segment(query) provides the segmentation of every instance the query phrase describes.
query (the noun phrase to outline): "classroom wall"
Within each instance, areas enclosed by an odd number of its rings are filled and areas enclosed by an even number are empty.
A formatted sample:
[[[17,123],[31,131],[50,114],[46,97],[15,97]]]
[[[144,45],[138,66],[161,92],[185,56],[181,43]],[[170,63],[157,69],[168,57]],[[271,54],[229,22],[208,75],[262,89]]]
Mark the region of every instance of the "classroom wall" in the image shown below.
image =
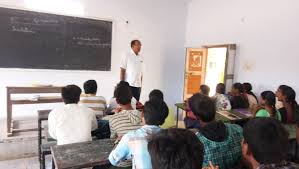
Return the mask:
[[[98,94],[102,95],[109,99],[112,97],[114,87],[119,79],[119,68],[121,55],[130,49],[129,44],[131,40],[137,38],[141,40],[143,45],[142,52],[145,58],[145,64],[144,83],[142,93],[142,101],[146,100],[148,93],[155,88],[162,89],[165,93],[166,101],[171,105],[182,99],[183,78],[184,62],[184,43],[185,21],[187,13],[187,6],[186,1],[160,0],[128,0],[124,1],[114,0],[55,0],[57,7],[63,2],[74,2],[84,5],[85,17],[91,17],[107,19],[114,22],[112,49],[112,71],[108,72],[72,71],[34,70],[16,70],[0,69],[0,117],[6,117],[6,86],[19,86],[28,85],[35,83],[59,85],[76,84],[82,87],[84,81],[90,79],[96,79],[99,84],[99,90]],[[0,6],[9,7],[14,7],[22,9],[27,9],[23,0],[0,0]],[[54,13],[64,14],[67,10],[61,7],[55,8],[61,10]],[[31,110],[26,107],[17,109],[22,111]]]
[[[299,80],[298,76],[299,70],[298,66],[299,60],[299,31],[298,27],[299,19],[299,0],[204,0],[193,0],[189,3],[188,10],[185,45],[187,47],[199,47],[203,45],[209,45],[231,43],[236,43],[238,48],[236,61],[235,80],[241,82],[248,81],[254,84],[254,87],[257,93],[267,89],[274,90],[281,84],[288,84],[296,89],[299,96]],[[297,100],[299,101],[298,95]]]

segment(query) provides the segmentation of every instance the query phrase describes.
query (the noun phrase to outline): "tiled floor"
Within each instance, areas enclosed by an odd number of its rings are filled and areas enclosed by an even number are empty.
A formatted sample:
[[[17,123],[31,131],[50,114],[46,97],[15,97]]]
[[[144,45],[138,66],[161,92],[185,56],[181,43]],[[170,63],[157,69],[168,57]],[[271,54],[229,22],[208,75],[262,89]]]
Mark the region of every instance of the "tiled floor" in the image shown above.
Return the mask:
[[[40,168],[39,165],[38,157],[34,157],[30,158],[27,158],[14,160],[4,161],[0,161],[0,169],[38,169]],[[51,158],[52,157],[48,156],[46,162],[46,169],[51,169]]]

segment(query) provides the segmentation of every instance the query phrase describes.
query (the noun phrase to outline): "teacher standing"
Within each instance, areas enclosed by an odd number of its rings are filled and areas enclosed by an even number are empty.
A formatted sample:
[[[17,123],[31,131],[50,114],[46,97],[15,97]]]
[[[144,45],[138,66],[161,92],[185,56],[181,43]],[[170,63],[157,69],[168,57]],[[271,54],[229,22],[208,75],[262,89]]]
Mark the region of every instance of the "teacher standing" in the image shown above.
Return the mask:
[[[141,46],[142,46],[140,41],[138,40],[135,40],[131,41],[131,51],[124,55],[121,61],[121,63],[120,70],[121,68],[120,76],[120,80],[122,81],[126,81],[129,83],[132,94],[134,98],[138,101],[139,101],[141,92],[143,73],[143,58],[140,54]]]

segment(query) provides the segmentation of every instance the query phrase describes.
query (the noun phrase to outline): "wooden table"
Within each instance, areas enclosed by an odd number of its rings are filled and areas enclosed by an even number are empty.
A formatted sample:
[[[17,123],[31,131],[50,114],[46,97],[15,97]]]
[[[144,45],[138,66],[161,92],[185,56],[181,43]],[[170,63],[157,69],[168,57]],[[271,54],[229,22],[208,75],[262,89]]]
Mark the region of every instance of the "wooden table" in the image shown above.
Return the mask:
[[[110,153],[113,149],[115,140],[111,139],[103,139],[105,140],[100,140],[89,142],[78,143],[63,145],[51,146],[51,150],[55,165],[57,169],[79,169],[87,167],[91,167],[99,165],[105,165],[110,164],[108,158]]]
[[[229,112],[234,115],[240,118],[239,120],[248,119],[249,117],[241,113],[236,110],[230,110]],[[218,121],[229,122],[234,121],[236,120],[232,120],[218,113],[216,113],[215,118]],[[178,120],[179,110],[181,110],[185,111],[186,109],[186,107],[184,103],[178,103],[174,105],[177,107],[177,123],[178,125]]]
[[[14,128],[13,123],[12,110],[12,106],[16,104],[35,104],[52,103],[56,103],[63,102],[61,96],[44,97],[40,97],[36,100],[24,99],[12,99],[12,94],[27,94],[56,93],[61,93],[61,88],[63,87],[7,87],[7,136],[12,136],[14,131],[15,132],[16,132],[36,131],[37,129],[38,128],[22,129],[18,129]]]

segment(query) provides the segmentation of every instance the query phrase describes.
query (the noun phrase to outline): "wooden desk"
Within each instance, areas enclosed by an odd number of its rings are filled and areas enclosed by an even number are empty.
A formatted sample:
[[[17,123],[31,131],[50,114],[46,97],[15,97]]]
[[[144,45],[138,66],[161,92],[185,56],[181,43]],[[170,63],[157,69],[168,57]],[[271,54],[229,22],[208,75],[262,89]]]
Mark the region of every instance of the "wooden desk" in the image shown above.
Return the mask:
[[[111,139],[103,139],[105,140],[100,140],[89,142],[77,143],[65,145],[52,146],[51,149],[52,157],[53,157],[56,168],[57,169],[79,169],[87,167],[91,167],[99,165],[105,165],[110,164],[108,158],[110,153],[113,149],[115,140]]]
[[[37,130],[37,128],[27,129],[15,129],[13,125],[12,110],[12,106],[15,104],[35,104],[52,103],[56,103],[63,102],[62,98],[60,96],[50,97],[41,97],[36,100],[22,99],[12,99],[11,95],[14,94],[27,94],[56,93],[61,93],[61,88],[63,87],[7,87],[7,136],[12,136],[14,131],[15,132],[35,131]]]
[[[250,118],[239,112],[237,111],[239,110],[230,110],[232,111],[228,111],[232,114],[240,118],[241,119],[236,120],[232,120],[218,113],[216,113],[215,118],[218,121],[228,122],[242,120]],[[178,103],[174,105],[177,107],[177,128],[178,126],[178,120],[179,110],[181,110],[185,111],[186,109],[186,107],[184,103]]]

